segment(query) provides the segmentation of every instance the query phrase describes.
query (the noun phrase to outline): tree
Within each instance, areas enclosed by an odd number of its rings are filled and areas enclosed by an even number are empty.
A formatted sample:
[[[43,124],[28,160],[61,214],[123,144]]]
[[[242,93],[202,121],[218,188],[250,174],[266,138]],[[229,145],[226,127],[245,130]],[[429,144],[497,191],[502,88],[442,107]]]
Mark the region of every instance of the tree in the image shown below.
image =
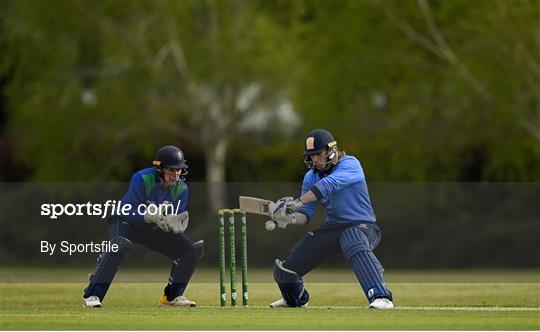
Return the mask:
[[[13,119],[12,128],[16,131],[27,125],[34,126],[29,132],[19,132],[22,150],[32,155],[37,178],[65,178],[68,165],[59,165],[57,161],[63,158],[83,158],[76,168],[77,174],[69,173],[74,178],[86,176],[92,172],[83,164],[89,161],[89,169],[97,166],[101,169],[97,177],[117,171],[134,152],[150,154],[158,143],[172,140],[186,142],[203,150],[206,161],[206,178],[209,188],[211,210],[223,207],[223,189],[225,178],[225,160],[230,138],[240,130],[243,120],[256,111],[266,110],[268,114],[285,100],[285,92],[278,83],[283,72],[283,61],[287,59],[286,43],[280,27],[272,22],[259,2],[210,0],[201,2],[59,2],[51,6],[27,2],[11,3],[7,23],[8,56],[2,67],[15,69],[15,75],[9,89]],[[113,156],[107,160],[95,156],[108,153]],[[49,147],[44,152],[42,144]]]
[[[540,151],[538,147],[539,55],[538,38],[540,11],[537,1],[462,1],[440,2],[419,0],[415,1],[374,1],[308,2],[305,11],[310,18],[299,23],[297,51],[304,61],[296,86],[294,102],[297,110],[303,115],[308,127],[323,124],[336,132],[350,152],[358,152],[369,161],[366,165],[372,178],[388,180],[530,180],[539,178]]]

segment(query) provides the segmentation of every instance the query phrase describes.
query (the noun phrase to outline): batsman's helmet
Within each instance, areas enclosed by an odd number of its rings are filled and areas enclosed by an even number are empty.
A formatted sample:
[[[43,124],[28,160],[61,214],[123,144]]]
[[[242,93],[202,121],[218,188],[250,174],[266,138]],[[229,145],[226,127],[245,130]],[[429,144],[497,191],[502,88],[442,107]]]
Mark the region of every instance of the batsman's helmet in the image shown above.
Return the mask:
[[[172,145],[168,145],[159,149],[156,154],[154,159],[153,164],[154,165],[161,168],[162,167],[173,169],[184,169],[188,168],[183,152],[177,147]]]
[[[322,152],[328,150],[337,145],[337,143],[334,138],[330,132],[324,129],[315,129],[307,135],[305,142],[304,149],[304,155],[307,156],[317,154]]]
[[[307,135],[305,140],[304,151],[304,155],[305,157],[304,162],[308,168],[312,170],[317,173],[321,171],[316,168],[314,163],[311,159],[311,156],[322,152],[327,151],[326,159],[325,163],[324,170],[328,169],[337,163],[339,156],[337,148],[337,143],[334,138],[330,132],[324,129],[315,129]]]

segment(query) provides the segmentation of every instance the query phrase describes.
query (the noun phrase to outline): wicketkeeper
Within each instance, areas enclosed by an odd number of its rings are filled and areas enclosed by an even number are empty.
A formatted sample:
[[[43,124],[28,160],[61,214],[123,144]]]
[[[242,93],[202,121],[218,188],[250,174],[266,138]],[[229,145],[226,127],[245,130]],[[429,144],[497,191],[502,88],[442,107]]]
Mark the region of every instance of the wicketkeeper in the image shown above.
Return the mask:
[[[161,148],[157,153],[153,162],[154,167],[144,169],[135,173],[132,177],[129,190],[121,200],[121,205],[131,204],[131,208],[125,216],[109,218],[109,233],[111,244],[115,244],[119,247],[117,252],[110,252],[100,255],[95,269],[90,275],[90,282],[83,295],[84,305],[90,308],[101,307],[108,289],[122,261],[135,244],[139,244],[171,258],[172,266],[168,282],[160,299],[160,306],[195,307],[196,303],[187,299],[183,294],[194,271],[198,262],[203,254],[203,240],[194,242],[183,234],[188,226],[189,217],[186,208],[188,201],[188,187],[184,181],[188,166],[183,153],[178,147],[170,145]]]
[[[326,220],[321,226],[309,232],[292,250],[286,261],[275,260],[274,276],[283,297],[273,303],[269,307],[307,307],[310,293],[304,288],[303,276],[331,257],[341,253],[351,266],[369,302],[369,308],[384,309],[393,309],[392,294],[387,288],[383,278],[383,267],[372,251],[382,238],[370,200],[365,176],[359,160],[340,151],[331,133],[323,129],[318,129],[313,131],[306,137],[304,147],[305,162],[309,170],[304,177],[300,198],[285,197],[269,205],[270,216],[282,229],[290,224],[305,225],[314,217],[316,205],[320,203],[326,211]]]

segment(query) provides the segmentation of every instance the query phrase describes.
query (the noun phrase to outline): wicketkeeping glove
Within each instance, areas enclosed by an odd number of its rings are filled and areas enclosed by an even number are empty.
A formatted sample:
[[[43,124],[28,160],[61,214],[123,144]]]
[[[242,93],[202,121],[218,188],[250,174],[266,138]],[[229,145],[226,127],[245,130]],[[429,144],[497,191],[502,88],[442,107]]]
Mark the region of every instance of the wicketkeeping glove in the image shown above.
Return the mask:
[[[172,232],[176,234],[183,233],[187,229],[189,221],[189,215],[188,211],[185,211],[178,215],[173,214],[169,215],[149,214],[148,212],[144,215],[144,219],[146,223],[155,224],[157,227],[166,232]]]
[[[163,219],[166,224],[171,231],[176,234],[183,233],[184,233],[188,226],[189,222],[189,215],[188,211],[185,211],[178,215],[173,214],[169,215],[163,216]]]

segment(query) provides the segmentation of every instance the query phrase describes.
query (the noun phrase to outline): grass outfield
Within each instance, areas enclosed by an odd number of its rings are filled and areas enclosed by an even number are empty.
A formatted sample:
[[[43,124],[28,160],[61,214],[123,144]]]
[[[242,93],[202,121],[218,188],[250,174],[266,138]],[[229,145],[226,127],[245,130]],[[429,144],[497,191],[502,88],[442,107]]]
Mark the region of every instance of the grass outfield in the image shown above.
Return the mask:
[[[254,271],[250,285],[250,307],[222,308],[218,307],[219,291],[217,282],[205,282],[207,277],[214,275],[213,270],[197,272],[185,295],[199,303],[198,308],[159,308],[156,303],[164,285],[156,282],[134,283],[125,280],[136,280],[141,271],[120,271],[118,281],[112,285],[102,309],[82,309],[81,291],[85,284],[72,282],[43,282],[44,278],[56,275],[60,280],[73,270],[58,270],[33,274],[42,276],[32,282],[14,282],[21,269],[8,268],[2,270],[1,299],[1,330],[42,329],[50,330],[91,329],[166,330],[170,329],[195,330],[280,330],[284,329],[305,330],[409,329],[524,330],[540,330],[540,288],[537,271],[519,272],[504,272],[507,280],[517,280],[521,282],[478,282],[492,279],[494,272],[475,272],[468,276],[468,272],[446,272],[448,279],[476,280],[472,282],[419,283],[403,282],[390,282],[389,286],[394,293],[397,310],[389,311],[366,310],[367,303],[357,283],[346,281],[337,283],[317,282],[306,282],[311,295],[310,309],[271,309],[266,306],[280,295],[274,283],[256,281],[266,278],[271,271]],[[414,277],[413,272],[402,272],[389,276],[388,280],[402,280],[403,276]],[[342,272],[323,271],[324,279],[334,276],[336,280],[343,280]],[[168,274],[164,271],[146,272],[145,276],[151,279],[154,274],[163,280]],[[418,273],[417,279],[424,278],[428,273]],[[25,269],[24,276],[32,276]]]

